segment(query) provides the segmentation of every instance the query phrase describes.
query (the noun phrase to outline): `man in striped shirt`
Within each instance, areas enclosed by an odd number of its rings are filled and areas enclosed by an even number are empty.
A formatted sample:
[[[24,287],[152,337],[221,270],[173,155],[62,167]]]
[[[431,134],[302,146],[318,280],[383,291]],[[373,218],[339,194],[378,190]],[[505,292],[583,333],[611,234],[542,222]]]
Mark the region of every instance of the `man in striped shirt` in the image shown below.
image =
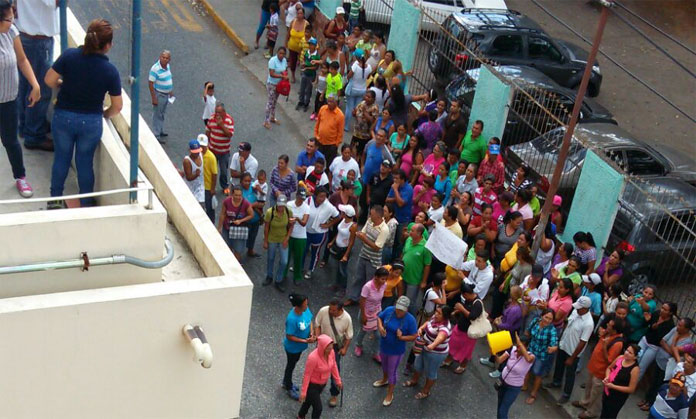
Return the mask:
[[[169,64],[171,57],[169,50],[163,50],[160,55],[158,60],[151,68],[149,73],[148,82],[150,92],[153,106],[153,115],[152,130],[158,141],[163,145],[166,141],[162,138],[168,135],[163,130],[164,119],[169,97],[173,96],[173,82]]]
[[[219,179],[220,185],[226,196],[229,192],[229,177],[230,171],[226,168],[230,168],[230,150],[231,138],[234,134],[234,119],[226,112],[224,103],[218,101],[215,108],[215,112],[209,119],[206,126],[206,133],[209,138],[209,147],[217,159],[218,167],[226,169],[224,170],[219,170]]]

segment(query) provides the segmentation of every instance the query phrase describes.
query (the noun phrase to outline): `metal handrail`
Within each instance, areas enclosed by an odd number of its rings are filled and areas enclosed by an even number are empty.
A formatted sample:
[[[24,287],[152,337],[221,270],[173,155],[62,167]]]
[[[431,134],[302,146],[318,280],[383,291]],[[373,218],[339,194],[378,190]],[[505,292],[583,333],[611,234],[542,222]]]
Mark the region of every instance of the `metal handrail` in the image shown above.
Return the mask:
[[[148,191],[148,202],[145,208],[148,209],[152,209],[153,205],[153,196],[154,186],[144,186],[142,187],[126,188],[79,194],[67,195],[56,197],[44,197],[6,200],[0,200],[0,205],[22,204],[29,203],[47,202],[56,200],[77,199],[111,195],[121,193],[126,193],[144,191]]]

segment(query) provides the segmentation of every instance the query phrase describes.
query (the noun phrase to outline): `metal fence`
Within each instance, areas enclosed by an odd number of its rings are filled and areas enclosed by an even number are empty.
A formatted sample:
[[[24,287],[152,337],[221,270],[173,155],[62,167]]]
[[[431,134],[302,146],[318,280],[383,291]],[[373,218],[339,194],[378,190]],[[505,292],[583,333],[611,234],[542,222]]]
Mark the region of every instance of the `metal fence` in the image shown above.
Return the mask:
[[[683,181],[661,177],[659,167],[650,174],[650,168],[633,168],[625,151],[616,151],[577,131],[572,140],[568,159],[564,168],[559,191],[568,210],[580,175],[586,149],[590,149],[620,172],[625,173],[627,186],[619,202],[619,210],[604,253],[608,255],[615,249],[620,248],[629,250],[624,262],[624,274],[622,282],[629,292],[638,291],[646,282],[657,285],[657,295],[660,300],[678,302],[680,316],[694,316],[696,308],[696,198],[695,189]],[[421,93],[435,88],[439,97],[460,99],[468,116],[473,99],[479,67],[485,66],[502,81],[510,85],[513,92],[513,98],[508,110],[508,118],[502,138],[507,182],[520,165],[527,165],[543,199],[548,188],[575,97],[562,97],[515,79],[480,54],[477,36],[466,31],[442,11],[421,8],[421,28],[409,85],[410,93]]]

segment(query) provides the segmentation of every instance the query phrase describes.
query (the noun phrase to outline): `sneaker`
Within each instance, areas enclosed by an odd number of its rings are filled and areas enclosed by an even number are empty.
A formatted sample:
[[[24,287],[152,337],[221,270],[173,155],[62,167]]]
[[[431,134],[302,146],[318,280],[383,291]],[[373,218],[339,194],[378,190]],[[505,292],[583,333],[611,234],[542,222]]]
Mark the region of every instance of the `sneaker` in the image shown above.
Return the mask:
[[[312,276],[312,271],[307,271],[304,275],[304,279],[306,280],[310,280]]]
[[[313,113],[310,116],[310,120],[314,121],[316,119],[316,115],[317,114]]]
[[[294,272],[294,267],[292,266],[290,266],[288,270],[290,271],[288,272]]]
[[[16,187],[20,195],[25,198],[29,198],[34,195],[33,194],[33,190],[30,184],[27,182],[25,177],[21,177],[23,178],[16,179]]]
[[[356,345],[354,351],[354,355],[357,357],[361,357],[363,352],[362,347]]]
[[[265,52],[267,53],[264,53],[264,57],[268,59],[272,58],[271,57],[271,54],[269,52]]]
[[[290,398],[297,401],[298,399],[299,401],[299,391],[294,388],[287,390],[287,393]]]
[[[299,392],[299,387],[293,383],[292,385],[292,389],[294,389],[294,390]],[[285,389],[286,390],[287,390],[286,386],[281,382],[281,388]]]
[[[489,372],[489,377],[496,379],[500,377],[501,376],[501,372],[496,370],[496,371]]]
[[[266,277],[262,283],[262,286],[267,286],[271,284],[273,282],[273,278],[269,277]]]
[[[495,368],[495,363],[491,362],[488,358],[480,358],[479,360],[480,364],[484,365],[491,368]]]
[[[52,201],[48,201],[47,204],[47,210],[65,209],[66,205],[64,200],[54,200]]]
[[[381,364],[382,360],[381,361],[381,356],[378,354],[374,354],[376,355],[372,355],[374,356],[372,357],[374,361]]]

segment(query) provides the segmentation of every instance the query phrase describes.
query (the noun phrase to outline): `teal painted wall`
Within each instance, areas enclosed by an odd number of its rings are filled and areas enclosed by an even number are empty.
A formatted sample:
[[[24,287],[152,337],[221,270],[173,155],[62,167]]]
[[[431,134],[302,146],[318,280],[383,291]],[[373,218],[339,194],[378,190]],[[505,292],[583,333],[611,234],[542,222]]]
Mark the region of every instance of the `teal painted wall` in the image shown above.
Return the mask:
[[[591,232],[595,241],[598,253],[597,262],[600,263],[602,249],[606,244],[613,225],[618,208],[618,200],[624,188],[625,179],[623,175],[619,173],[589,149],[588,149],[583,165],[562,239],[565,242],[573,243],[572,237],[577,231]]]
[[[329,19],[333,19],[335,16],[336,9],[338,6],[342,6],[342,0],[323,0],[316,2],[317,8]],[[323,28],[320,29],[323,30]]]
[[[398,22],[398,24],[391,24],[390,29],[387,48],[395,52],[398,60],[403,64],[404,71],[410,71],[412,68],[418,43],[420,19],[420,10],[406,0],[395,0],[391,22]],[[406,90],[408,92],[408,82]],[[380,0],[371,0],[375,2]]]
[[[497,77],[488,70],[486,66],[481,66],[479,77],[476,87],[468,129],[470,130],[476,120],[480,120],[484,122],[483,138],[487,141],[490,137],[494,137],[502,138],[507,117],[508,111],[508,105],[511,101],[512,93],[510,86],[504,83]]]

